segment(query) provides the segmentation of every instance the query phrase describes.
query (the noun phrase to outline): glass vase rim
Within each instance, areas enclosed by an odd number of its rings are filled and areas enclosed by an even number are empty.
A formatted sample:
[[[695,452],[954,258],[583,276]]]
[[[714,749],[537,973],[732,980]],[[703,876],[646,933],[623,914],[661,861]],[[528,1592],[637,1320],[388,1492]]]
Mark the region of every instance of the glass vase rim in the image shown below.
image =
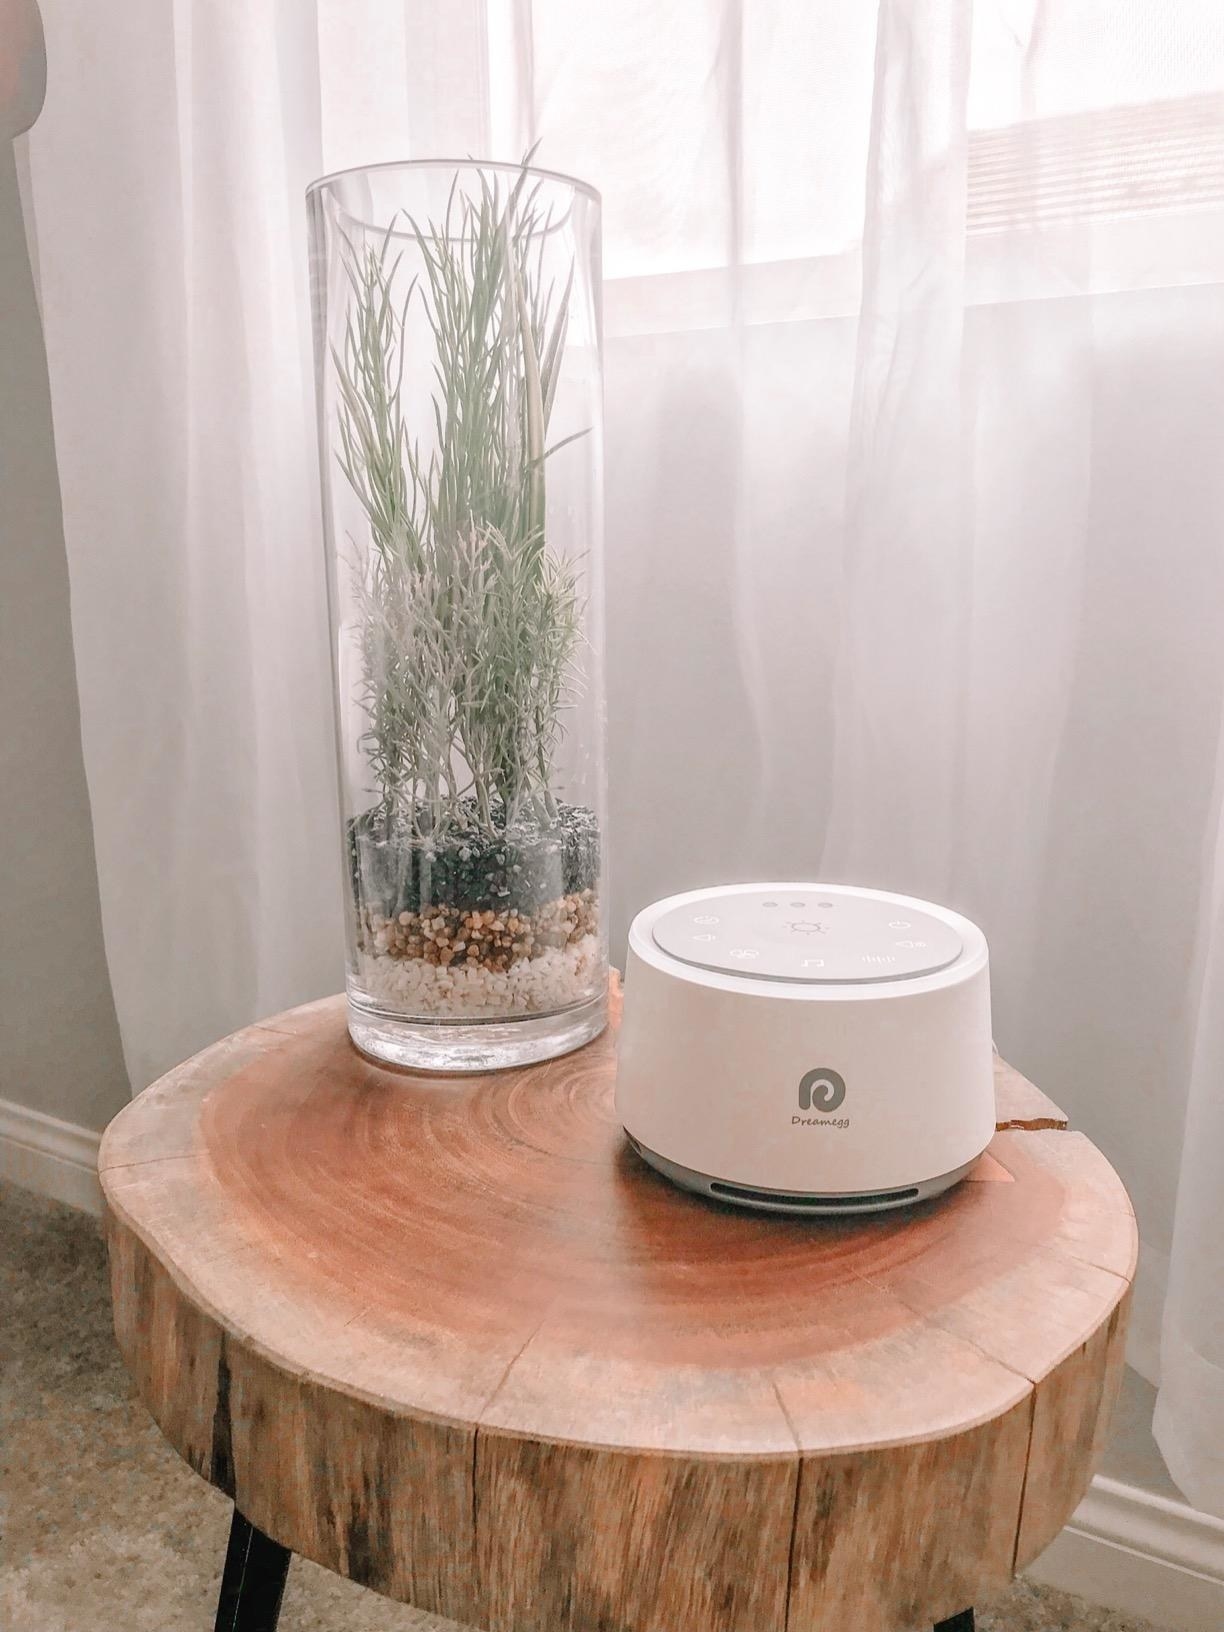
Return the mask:
[[[602,194],[594,185],[570,173],[546,167],[506,160],[480,159],[470,156],[462,159],[444,157],[388,160],[368,164],[349,166],[325,173],[309,182],[305,189],[305,196],[309,198],[347,179],[392,171],[493,171],[516,175],[525,172],[529,177],[561,184],[591,200],[602,212]]]

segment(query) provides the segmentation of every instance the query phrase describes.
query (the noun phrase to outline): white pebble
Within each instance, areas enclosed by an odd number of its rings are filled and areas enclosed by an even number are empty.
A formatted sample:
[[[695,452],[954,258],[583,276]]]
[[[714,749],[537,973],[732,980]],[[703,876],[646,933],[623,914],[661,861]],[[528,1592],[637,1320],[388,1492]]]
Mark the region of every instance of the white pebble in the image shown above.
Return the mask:
[[[521,959],[504,971],[489,970],[478,965],[454,964],[447,968],[418,959],[359,953],[358,979],[367,994],[382,1008],[399,1010],[405,1017],[446,1015],[456,1019],[511,1013],[547,1013],[589,999],[602,972],[599,942],[595,935],[587,935],[563,949],[546,949],[537,956]]]

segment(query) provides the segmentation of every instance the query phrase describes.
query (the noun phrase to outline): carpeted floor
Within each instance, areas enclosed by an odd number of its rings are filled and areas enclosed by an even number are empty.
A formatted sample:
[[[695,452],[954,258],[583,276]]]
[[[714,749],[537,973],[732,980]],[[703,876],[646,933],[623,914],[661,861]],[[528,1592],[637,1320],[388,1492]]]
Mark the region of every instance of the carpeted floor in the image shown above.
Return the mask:
[[[230,1513],[226,1501],[179,1462],[134,1398],[111,1338],[104,1249],[94,1220],[0,1184],[0,1525],[0,1626],[7,1632],[209,1632]],[[293,1561],[281,1624],[282,1632],[402,1632],[448,1625],[372,1594],[303,1560]],[[1003,1599],[978,1608],[981,1632],[1149,1632],[1145,1624],[1020,1581]]]

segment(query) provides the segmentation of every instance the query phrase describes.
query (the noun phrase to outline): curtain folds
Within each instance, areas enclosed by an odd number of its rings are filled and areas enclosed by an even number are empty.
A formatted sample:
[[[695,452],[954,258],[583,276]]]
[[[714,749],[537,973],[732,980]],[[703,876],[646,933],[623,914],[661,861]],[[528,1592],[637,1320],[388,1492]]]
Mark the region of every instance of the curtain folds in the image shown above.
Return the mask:
[[[1174,1479],[1192,1505],[1221,1516],[1224,1491],[1224,1301],[1224,1177],[1221,1170],[1224,1153],[1224,921],[1224,828],[1217,814],[1215,840],[1206,859],[1209,883],[1201,923],[1200,959],[1203,979],[1192,1008],[1197,1020],[1160,1350],[1160,1384],[1154,1424],[1156,1437]],[[1224,812],[1224,733],[1216,768],[1215,800],[1217,812]]]
[[[1110,10],[1053,0],[833,0],[781,6],[618,0],[579,17],[563,0],[338,0],[242,9],[137,0],[104,16],[45,0],[50,88],[27,154],[73,595],[73,621],[108,956],[134,1086],[243,1021],[340,985],[337,844],[301,191],[312,175],[351,164],[439,153],[515,158],[539,137],[538,162],[586,175],[605,193],[609,681],[614,933],[652,896],[719,879],[818,873],[934,894],[981,921],[992,943],[997,1041],[1107,1151],[1134,1194],[1145,1244],[1132,1358],[1153,1378],[1165,1366],[1157,1429],[1176,1477],[1197,1505],[1224,1515],[1224,1277],[1218,1173],[1223,1162],[1224,922],[1218,908],[1224,587],[1224,18],[1201,0]]]
[[[234,28],[213,8],[137,1],[113,15],[45,7],[53,94],[30,144],[30,177],[72,593],[84,753],[94,815],[105,938],[129,1069],[136,1087],[246,1017],[335,985],[337,911],[324,623],[303,258],[303,183],[319,165],[317,48],[313,18],[302,8],[252,8]]]
[[[966,774],[965,741],[972,577],[969,556],[967,415],[962,400],[968,150],[967,112],[972,24],[971,0],[881,0],[863,234],[863,274],[846,478],[844,623],[837,694],[833,800],[824,869],[942,900],[954,892]],[[879,793],[889,787],[905,790],[905,822]]]

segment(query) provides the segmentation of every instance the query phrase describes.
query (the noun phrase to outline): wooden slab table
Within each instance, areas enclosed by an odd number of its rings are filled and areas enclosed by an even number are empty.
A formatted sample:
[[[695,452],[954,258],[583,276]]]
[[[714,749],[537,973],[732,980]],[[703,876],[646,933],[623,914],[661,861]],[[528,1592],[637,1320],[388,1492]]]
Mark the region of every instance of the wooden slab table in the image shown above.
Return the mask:
[[[868,1220],[787,1219],[733,1211],[673,1188],[629,1151],[613,1114],[614,1033],[547,1065],[478,1077],[435,1077],[380,1069],[352,1049],[339,997],[289,1012],[220,1042],[149,1088],[111,1123],[100,1150],[117,1339],[142,1399],[177,1452],[236,1503],[217,1625],[236,1632],[274,1627],[290,1551],[302,1554],[391,1597],[492,1632],[775,1632],[791,1627],[888,1632],[934,1622],[972,1626],[972,1604],[998,1591],[1057,1534],[1088,1486],[1119,1380],[1137,1234],[1126,1192],[1105,1160],[1034,1087],[999,1063],[999,1131],[973,1177],[942,1199]]]

